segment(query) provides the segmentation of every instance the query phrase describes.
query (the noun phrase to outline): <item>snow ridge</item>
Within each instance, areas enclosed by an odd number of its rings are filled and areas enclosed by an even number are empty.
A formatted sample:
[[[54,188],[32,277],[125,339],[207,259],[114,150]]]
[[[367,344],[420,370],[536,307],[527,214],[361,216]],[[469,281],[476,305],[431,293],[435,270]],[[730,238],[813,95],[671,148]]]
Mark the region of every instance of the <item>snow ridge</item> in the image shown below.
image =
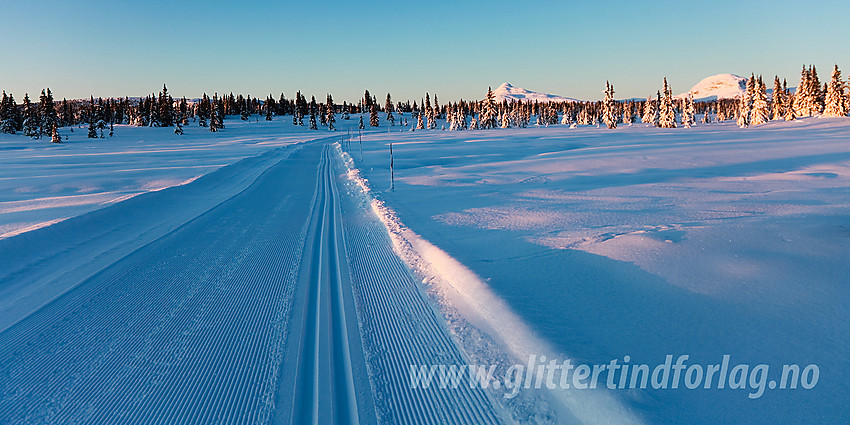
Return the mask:
[[[427,241],[403,224],[394,211],[374,195],[370,183],[355,166],[353,158],[341,149],[337,142],[336,147],[347,169],[348,178],[362,190],[373,211],[384,225],[391,239],[395,253],[413,270],[440,304],[442,316],[449,322],[449,327],[473,363],[499,364],[504,371],[508,363],[523,363],[532,355],[544,355],[550,359],[562,358],[511,311],[509,306],[488,288],[481,278],[443,250]],[[542,388],[538,394],[521,393],[515,400],[503,400],[496,394],[490,394],[503,403],[518,423],[533,423],[536,415],[544,414],[540,411],[528,412],[529,406],[548,405],[559,422],[586,424],[641,424],[640,420],[616,399],[603,391],[549,390]],[[481,343],[482,339],[495,341],[499,348]],[[542,398],[550,403],[541,403],[535,398]]]

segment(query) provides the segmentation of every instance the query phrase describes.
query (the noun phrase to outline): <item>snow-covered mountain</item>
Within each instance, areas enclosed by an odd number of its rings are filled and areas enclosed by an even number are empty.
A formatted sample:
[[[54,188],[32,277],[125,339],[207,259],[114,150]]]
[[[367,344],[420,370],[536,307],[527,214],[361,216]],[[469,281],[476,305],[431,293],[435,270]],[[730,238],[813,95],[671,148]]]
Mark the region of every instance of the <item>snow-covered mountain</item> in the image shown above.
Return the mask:
[[[685,97],[687,93],[692,93],[694,100],[730,99],[738,97],[746,91],[747,78],[727,73],[710,76],[705,78],[695,85],[687,92],[675,97],[680,98]]]
[[[501,102],[505,100],[512,101],[517,101],[532,102],[536,101],[541,102],[574,102],[578,99],[569,98],[551,94],[540,93],[517,87],[512,86],[511,84],[506,82],[495,89],[494,92],[495,98],[497,102]]]

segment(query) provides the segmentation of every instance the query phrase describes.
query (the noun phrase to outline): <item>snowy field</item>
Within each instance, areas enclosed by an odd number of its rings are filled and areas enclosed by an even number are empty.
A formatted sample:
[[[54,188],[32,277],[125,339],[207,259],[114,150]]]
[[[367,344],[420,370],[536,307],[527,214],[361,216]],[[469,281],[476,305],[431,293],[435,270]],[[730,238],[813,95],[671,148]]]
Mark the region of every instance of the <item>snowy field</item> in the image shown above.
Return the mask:
[[[0,135],[0,394],[0,422],[146,423],[155,417],[163,423],[218,422],[267,423],[356,414],[363,423],[495,422],[540,423],[845,423],[850,371],[844,358],[850,345],[850,287],[850,120],[811,118],[739,130],[732,122],[685,129],[564,127],[449,132],[380,127],[343,142],[357,115],[332,133],[291,126],[291,116],[258,122],[225,121],[225,131],[214,134],[190,124],[181,138],[168,129],[116,127],[116,137],[90,141],[79,128],[61,146],[17,136]],[[715,364],[729,354],[735,363],[819,365],[820,379],[814,389],[766,391],[759,399],[748,399],[749,389],[532,391],[504,401],[498,392],[411,390],[405,377],[409,364],[521,363],[529,353],[601,364],[630,355],[632,363],[661,364],[666,355],[690,355],[689,363]],[[426,297],[393,251],[425,282],[431,298]],[[390,190],[390,145],[392,141],[395,188]],[[318,391],[344,379],[331,395]],[[304,368],[319,370],[315,379],[304,378]]]
[[[662,364],[666,355],[690,355],[690,363],[715,364],[726,354],[742,364],[819,364],[821,380],[813,390],[777,390],[751,401],[744,390],[623,390],[611,392],[647,423],[837,423],[847,419],[844,403],[850,371],[844,359],[850,343],[848,288],[850,244],[850,119],[811,118],[739,130],[732,122],[666,130],[636,124],[615,129],[553,127],[456,132],[425,131],[370,134],[347,148],[375,197],[386,204],[390,216],[467,267],[538,337],[554,351],[585,362],[603,363],[629,355],[633,363]],[[390,190],[389,141],[393,149],[395,191]],[[514,340],[523,331],[500,329],[503,340]],[[485,317],[490,306],[467,299]]]
[[[196,125],[187,125],[183,136],[175,136],[172,128],[143,128],[119,125],[115,127],[115,136],[102,139],[87,139],[87,128],[62,128],[60,133],[69,139],[61,144],[51,144],[49,137],[35,140],[19,135],[0,134],[0,239],[42,227],[140,194],[190,182],[200,176],[249,156],[257,155],[273,148],[301,141],[306,137],[283,136],[282,132],[289,127],[286,122],[243,122],[238,120],[227,120],[227,131],[214,134]]]

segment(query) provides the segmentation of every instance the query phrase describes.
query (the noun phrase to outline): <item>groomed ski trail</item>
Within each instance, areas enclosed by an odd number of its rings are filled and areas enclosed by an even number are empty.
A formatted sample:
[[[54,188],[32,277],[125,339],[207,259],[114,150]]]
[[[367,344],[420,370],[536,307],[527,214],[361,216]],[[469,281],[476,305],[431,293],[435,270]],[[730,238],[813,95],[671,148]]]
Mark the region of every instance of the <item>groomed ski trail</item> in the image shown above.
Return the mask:
[[[241,191],[131,252],[123,253],[95,274],[60,283],[67,290],[0,332],[0,423],[189,424],[227,423],[246,424],[501,423],[497,408],[484,391],[463,385],[455,389],[411,389],[408,374],[411,365],[463,364],[463,357],[429,300],[402,261],[396,257],[378,219],[353,196],[339,190],[342,179],[338,160],[324,140],[293,147],[286,157],[272,163]],[[118,204],[97,214],[101,221],[129,211]],[[149,196],[144,202],[174,202],[174,191]],[[73,250],[56,250],[50,264],[60,264]],[[28,239],[30,249],[39,249],[37,237]],[[65,224],[86,223],[91,219],[70,219]]]

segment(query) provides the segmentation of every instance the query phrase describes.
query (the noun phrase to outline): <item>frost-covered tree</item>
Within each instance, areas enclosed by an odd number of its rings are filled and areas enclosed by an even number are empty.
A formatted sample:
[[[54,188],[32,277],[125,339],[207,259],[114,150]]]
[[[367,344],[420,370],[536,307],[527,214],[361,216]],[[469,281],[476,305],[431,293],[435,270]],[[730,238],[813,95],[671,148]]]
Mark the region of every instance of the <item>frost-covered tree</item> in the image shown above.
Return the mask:
[[[496,120],[498,113],[496,108],[495,97],[490,86],[488,90],[480,112],[478,126],[483,129],[495,128],[497,124]]]
[[[657,122],[657,112],[655,106],[653,102],[653,98],[651,95],[646,98],[644,105],[643,113],[641,117],[641,122],[647,124],[651,124],[655,125]]]
[[[41,91],[38,108],[39,124],[41,134],[46,135],[52,135],[52,132],[54,124],[58,124],[58,116],[55,107],[54,99],[49,88]]]
[[[158,101],[159,117],[159,124],[164,127],[171,127],[174,123],[174,117],[173,98],[168,92],[166,85],[163,83],[163,88],[159,95]]]
[[[61,137],[58,132],[58,125],[55,121],[52,125],[51,134],[51,141],[54,143],[61,143],[62,141]]]
[[[662,96],[659,108],[659,119],[658,126],[662,128],[676,128],[676,115],[674,107],[673,107],[672,92],[665,77],[663,81],[663,96]]]
[[[394,126],[395,122],[395,118],[393,114],[394,109],[390,93],[388,93],[385,102],[385,111],[387,115],[386,119],[390,122],[390,126]]]
[[[823,114],[826,117],[842,117],[847,115],[844,92],[844,82],[842,81],[840,69],[835,64],[827,90],[825,101],[825,108]]]
[[[363,120],[362,113],[359,118],[359,122],[358,129],[363,130],[361,129],[365,129],[364,123]]]
[[[784,95],[784,90],[778,76],[775,76],[773,90],[772,94],[771,109],[771,116],[772,120],[779,120],[783,119],[785,102]]]
[[[695,116],[696,115],[694,102],[693,101],[693,96],[689,91],[686,95],[683,101],[682,114],[682,123],[685,128],[689,128],[695,125],[696,121]],[[707,111],[705,115],[708,115]]]
[[[332,96],[328,93],[326,101],[326,120],[328,124],[329,131],[335,131],[335,121],[336,123],[335,114],[335,107]]]
[[[39,128],[39,119],[36,109],[32,104],[27,93],[26,92],[23,101],[23,132],[25,136],[37,139],[40,137]]]
[[[4,90],[2,96],[2,101],[0,101],[0,133],[13,134],[17,131],[17,123],[15,117],[15,112],[17,112],[17,107],[12,96],[8,96]]]
[[[769,120],[769,106],[767,100],[766,87],[761,76],[760,75],[755,85],[754,96],[750,120],[750,125],[759,125],[767,123]]]
[[[378,106],[374,104],[372,104],[370,109],[370,126],[373,127],[378,127],[379,125]]]
[[[754,75],[751,76],[747,83],[746,90],[743,94],[740,99],[738,112],[737,125],[742,128],[748,126],[751,120],[751,114],[753,98],[755,91],[756,83]]]
[[[602,119],[608,129],[616,129],[618,120],[616,110],[616,103],[614,99],[614,87],[606,80],[606,88],[604,92],[603,111]]]

